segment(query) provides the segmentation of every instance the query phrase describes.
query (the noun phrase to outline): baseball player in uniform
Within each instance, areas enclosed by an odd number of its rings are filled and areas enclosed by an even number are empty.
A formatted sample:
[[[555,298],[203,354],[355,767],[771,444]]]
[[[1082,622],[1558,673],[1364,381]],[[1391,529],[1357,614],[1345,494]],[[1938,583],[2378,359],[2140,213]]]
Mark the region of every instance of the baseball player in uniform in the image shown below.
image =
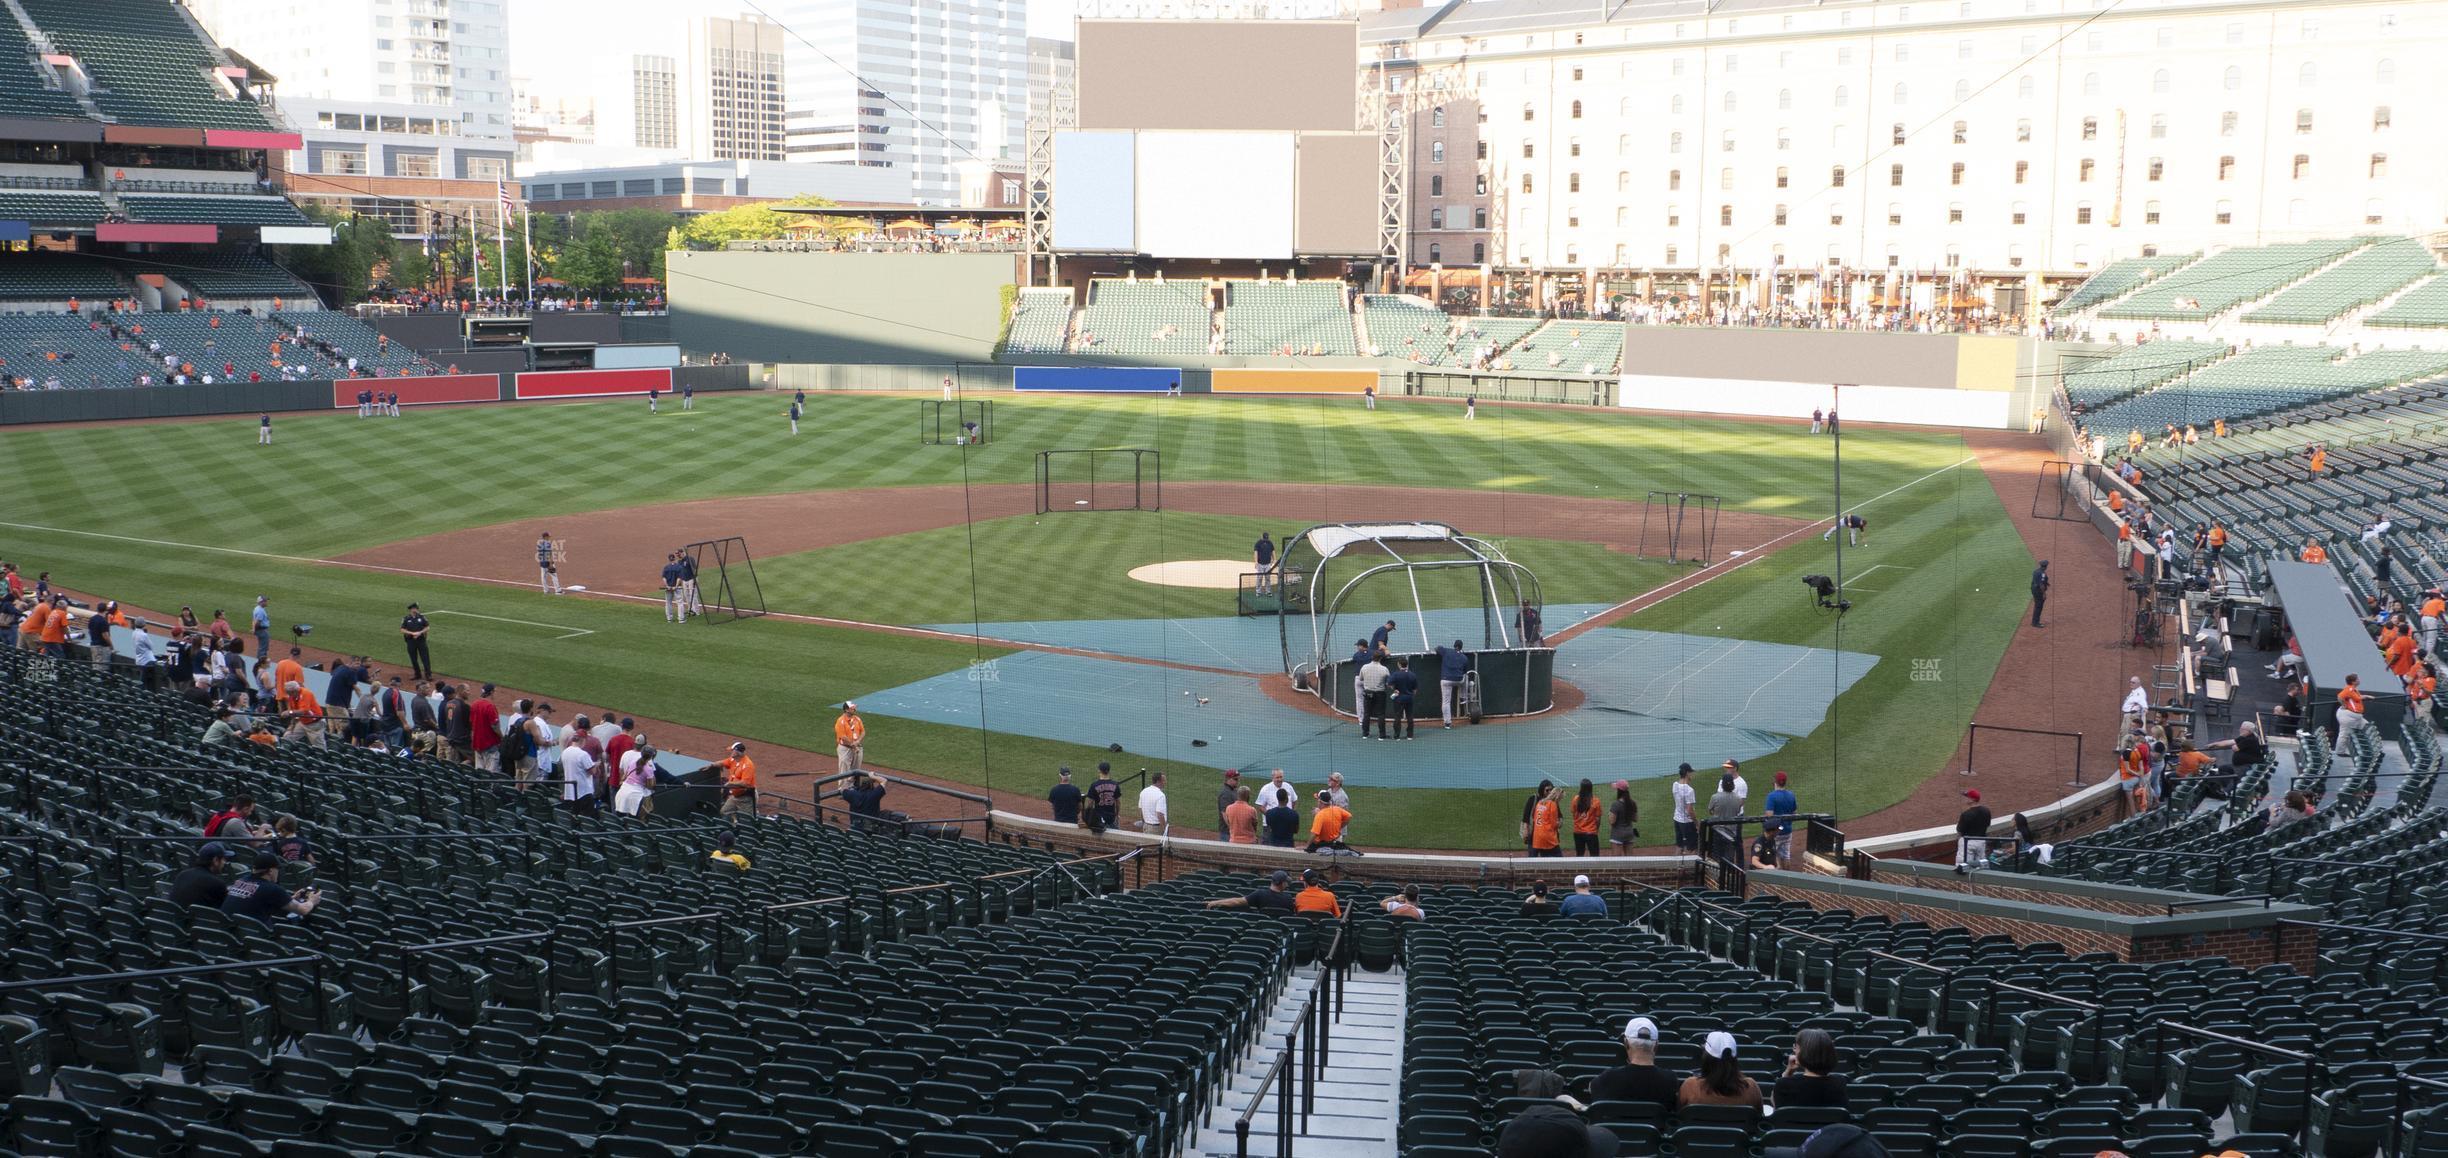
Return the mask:
[[[799,433],[799,422],[802,415],[802,403],[794,400],[789,407],[788,414],[791,432],[794,436]]]
[[[542,533],[536,544],[536,557],[540,578],[540,589],[545,593],[561,593],[561,585],[557,570],[555,545],[550,534],[547,530]]]
[[[685,622],[687,605],[681,593],[681,570],[678,553],[667,554],[667,560],[661,572],[667,622]]]
[[[686,614],[704,615],[698,588],[698,567],[695,558],[684,550],[674,554],[679,567],[680,595],[684,619]]]

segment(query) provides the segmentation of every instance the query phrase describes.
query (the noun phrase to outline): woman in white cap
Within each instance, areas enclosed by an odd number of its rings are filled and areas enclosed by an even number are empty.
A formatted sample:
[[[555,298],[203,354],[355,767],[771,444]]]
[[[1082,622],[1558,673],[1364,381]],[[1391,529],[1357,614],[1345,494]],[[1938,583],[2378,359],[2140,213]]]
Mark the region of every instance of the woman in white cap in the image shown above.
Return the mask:
[[[1703,1041],[1703,1056],[1698,1073],[1684,1081],[1678,1091],[1678,1105],[1737,1105],[1759,1109],[1763,1103],[1762,1093],[1756,1082],[1742,1073],[1737,1055],[1737,1042],[1731,1034],[1723,1031],[1712,1031]]]

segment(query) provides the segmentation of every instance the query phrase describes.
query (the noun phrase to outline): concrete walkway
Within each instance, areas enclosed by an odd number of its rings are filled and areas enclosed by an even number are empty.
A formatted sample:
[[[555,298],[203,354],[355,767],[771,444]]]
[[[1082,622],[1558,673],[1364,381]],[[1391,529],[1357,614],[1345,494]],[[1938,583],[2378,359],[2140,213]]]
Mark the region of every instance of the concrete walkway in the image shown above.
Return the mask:
[[[1354,968],[1346,985],[1342,1017],[1329,1032],[1331,1060],[1321,1076],[1306,1135],[1300,1133],[1298,1089],[1295,1093],[1293,1154],[1298,1158],[1392,1158],[1396,1153],[1404,998],[1403,972],[1372,973]],[[1266,1032],[1233,1071],[1223,1106],[1217,1108],[1213,1124],[1198,1131],[1191,1153],[1215,1158],[1230,1158],[1237,1153],[1234,1123],[1249,1104],[1283,1047],[1284,1036],[1319,980],[1315,967],[1299,971],[1273,1007]],[[1276,1153],[1276,1098],[1270,1093],[1252,1120],[1249,1154],[1271,1157]],[[1298,1054],[1291,1059],[1297,1078]]]

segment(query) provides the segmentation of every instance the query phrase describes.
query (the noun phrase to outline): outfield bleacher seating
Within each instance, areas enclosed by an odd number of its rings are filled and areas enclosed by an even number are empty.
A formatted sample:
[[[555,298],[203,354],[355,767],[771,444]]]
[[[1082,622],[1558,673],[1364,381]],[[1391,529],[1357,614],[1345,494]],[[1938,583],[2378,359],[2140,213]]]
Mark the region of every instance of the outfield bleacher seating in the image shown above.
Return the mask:
[[[12,18],[0,20],[0,107],[13,117],[52,119],[88,119],[89,115],[73,96],[52,86],[35,65],[33,47],[21,26]]]
[[[2092,409],[2162,384],[2230,353],[2226,345],[2214,342],[2161,340],[2128,348],[2118,353],[2065,372],[2062,379],[2068,402],[2078,408]]]
[[[1121,279],[1097,279],[1092,283],[1088,304],[1080,313],[1076,328],[1078,352],[1129,355],[1201,355],[1210,353],[1214,325],[1204,286],[1196,281],[1132,281]]]
[[[2389,328],[2448,328],[2448,274],[2433,277],[2409,290],[2388,306],[2364,319],[2367,326]]]
[[[1490,316],[1471,316],[1460,319],[1454,343],[1454,366],[1471,367],[1475,357],[1492,350],[1487,363],[1499,369],[1509,365],[1507,352],[1517,343],[1539,328],[1544,320],[1537,318]]]
[[[2116,441],[2132,428],[2151,436],[2168,424],[2206,428],[2217,418],[2233,423],[2340,396],[2448,374],[2448,354],[2423,351],[2376,351],[2349,358],[2346,351],[2324,346],[2266,346],[2247,350],[2156,388],[2105,406],[2085,417],[2083,425]]]
[[[1422,299],[1403,294],[1365,294],[1360,298],[1360,314],[1369,347],[1365,352],[1373,356],[1397,357],[1426,364],[1441,364],[1449,359],[1452,349],[1452,319]]]
[[[309,338],[322,341],[339,349],[343,358],[357,357],[362,373],[380,369],[386,374],[428,374],[441,372],[440,368],[420,357],[405,345],[384,343],[375,329],[355,316],[341,312],[284,310],[274,316],[278,322],[294,331],[302,327]]]
[[[2412,238],[2393,238],[2380,241],[2335,266],[2282,291],[2262,305],[2241,315],[2244,322],[2271,324],[2318,325],[2385,298],[2418,279],[2439,271],[2439,262],[2426,245]]]
[[[58,314],[0,314],[0,374],[0,378],[29,377],[38,388],[56,379],[62,388],[85,388],[129,385],[137,373],[146,369],[146,357],[123,348],[120,340],[106,331],[96,332],[87,319]]]
[[[159,255],[160,265],[151,267],[209,299],[266,298],[313,300],[313,290],[288,271],[258,254],[208,250]]]
[[[1016,301],[1004,352],[1016,354],[1052,354],[1065,352],[1068,344],[1072,307],[1072,293],[1066,289],[1021,289]]]
[[[2177,321],[2204,321],[2248,301],[2264,297],[2376,239],[2369,238],[2319,240],[2230,249],[2211,256],[2154,280],[2145,288],[2098,312],[2100,318],[2118,320]]]
[[[2199,257],[2198,252],[2129,258],[2112,263],[2084,282],[2053,308],[2057,316],[2066,316],[2115,299],[2190,263]]]
[[[1358,353],[1350,303],[1344,286],[1337,281],[1263,282],[1227,280],[1222,321],[1223,352],[1231,354],[1274,354],[1352,356]]]
[[[1213,885],[1179,881],[1121,895],[1111,861],[1055,868],[1055,855],[965,839],[855,833],[778,815],[737,821],[747,871],[708,860],[712,827],[657,818],[579,817],[554,804],[559,792],[476,782],[474,769],[335,747],[199,748],[203,710],[68,663],[36,685],[23,678],[41,662],[13,649],[0,656],[0,680],[25,689],[0,727],[11,775],[0,790],[0,863],[13,894],[0,913],[14,981],[319,955],[318,962],[15,992],[0,1007],[0,1076],[20,1095],[0,1122],[0,1144],[28,1153],[170,1152],[647,1155],[1040,1153],[1052,1158],[1172,1154],[1267,1027],[1268,999],[1285,986],[1301,921],[1194,909]],[[168,903],[163,888],[205,816],[241,791],[298,820],[322,859],[285,865],[282,884],[322,890],[312,918],[271,924]],[[403,947],[474,941],[436,952]]]
[[[66,301],[72,298],[109,300],[128,291],[110,264],[77,254],[37,251],[9,254],[0,263],[0,301]]]
[[[23,221],[35,226],[72,226],[89,227],[105,218],[106,208],[100,195],[92,192],[58,191],[30,191],[0,188],[0,220]]]
[[[102,112],[124,123],[273,132],[277,128],[256,103],[230,97],[209,78],[210,71],[223,66],[223,60],[169,0],[20,0],[23,10],[59,50],[75,57],[97,87],[89,96]]]
[[[254,226],[305,226],[313,224],[297,207],[284,199],[272,196],[231,196],[131,193],[120,196],[128,217],[136,222]]]
[[[1590,319],[1560,319],[1547,324],[1521,340],[1508,356],[1516,371],[1606,376],[1616,373],[1624,342],[1624,323]]]

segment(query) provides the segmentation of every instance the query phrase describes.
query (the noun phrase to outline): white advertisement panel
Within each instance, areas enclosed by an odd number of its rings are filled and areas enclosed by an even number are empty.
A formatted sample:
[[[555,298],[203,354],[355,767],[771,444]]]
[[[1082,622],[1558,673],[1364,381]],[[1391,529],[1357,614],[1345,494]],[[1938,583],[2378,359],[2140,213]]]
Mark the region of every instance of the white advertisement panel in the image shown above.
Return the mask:
[[[1829,383],[1626,375],[1619,386],[1619,403],[1626,408],[1777,417],[1806,423],[1813,409],[1827,407],[1830,394]],[[1841,414],[1847,420],[1898,424],[2011,429],[2010,393],[1926,388],[1847,385],[1842,394]]]
[[[1137,251],[1154,257],[1274,260],[1292,257],[1295,195],[1294,135],[1289,132],[1229,132],[1141,131],[1137,144]]]
[[[1055,195],[1052,246],[1059,252],[1130,252],[1135,251],[1134,140],[1131,132],[1115,131],[1093,132],[1070,131],[1057,133],[1053,139]]]
[[[329,226],[263,226],[260,230],[260,241],[264,244],[317,245],[330,245],[333,239],[332,230]]]

